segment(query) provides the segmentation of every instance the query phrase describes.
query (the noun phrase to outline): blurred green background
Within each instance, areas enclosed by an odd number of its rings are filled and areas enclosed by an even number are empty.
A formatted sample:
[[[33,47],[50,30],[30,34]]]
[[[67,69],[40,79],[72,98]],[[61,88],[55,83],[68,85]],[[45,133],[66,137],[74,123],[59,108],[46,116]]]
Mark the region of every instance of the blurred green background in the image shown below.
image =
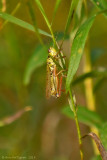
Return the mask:
[[[66,95],[63,92],[62,95],[59,99],[50,98],[52,99],[47,100],[45,96],[46,72],[46,63],[36,69],[33,73],[30,82],[27,86],[23,84],[26,67],[31,57],[34,53],[36,48],[39,43],[35,33],[8,22],[2,29],[2,27],[4,20],[0,19],[0,79],[0,117],[1,121],[4,117],[10,116],[27,106],[32,106],[32,111],[25,113],[12,123],[8,125],[2,126],[0,128],[0,155],[2,159],[2,156],[23,156],[28,157],[25,159],[48,160],[79,160],[79,149],[78,144],[77,133],[74,121],[68,118],[61,113],[60,109],[68,104]],[[92,64],[93,69],[100,68],[102,69],[107,68],[107,22],[106,18],[102,15],[98,15],[90,32],[90,49]],[[54,32],[56,32],[57,38],[64,30],[71,0],[63,0],[60,5],[57,13],[52,27]],[[98,89],[96,90],[95,95],[97,111],[104,121],[107,121],[107,89],[106,78],[104,80]],[[25,21],[32,24],[28,8],[26,1],[22,0],[19,8],[14,16]],[[79,105],[86,106],[85,94],[84,89],[84,85],[82,82],[81,84],[74,86],[73,89],[76,96],[77,102]],[[90,160],[94,155],[91,139],[89,138],[83,140],[83,147],[85,160]],[[55,3],[55,0],[40,0],[45,10],[50,22],[51,22]],[[49,31],[43,18],[38,8],[34,2],[34,6],[35,13],[37,20],[38,27],[49,33]],[[19,2],[18,0],[6,0],[6,13],[11,13]],[[70,55],[70,44],[69,40],[65,40],[63,46],[63,51],[66,56],[66,62],[68,63]],[[85,125],[80,123],[80,126],[82,134],[83,135],[89,132],[89,128]],[[83,56],[78,72],[79,76],[83,72],[84,58]],[[44,42],[49,45],[52,39],[42,36]],[[96,11],[91,2],[89,2],[89,11],[91,10]],[[68,31],[71,32],[71,29]],[[29,157],[34,156],[36,157]],[[47,54],[48,57],[48,51]]]

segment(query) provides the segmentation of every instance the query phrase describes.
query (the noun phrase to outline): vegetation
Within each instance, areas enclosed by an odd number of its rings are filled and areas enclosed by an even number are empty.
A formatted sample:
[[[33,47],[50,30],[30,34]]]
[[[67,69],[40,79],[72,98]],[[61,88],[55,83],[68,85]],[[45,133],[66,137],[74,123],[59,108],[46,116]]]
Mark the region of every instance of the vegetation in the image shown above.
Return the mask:
[[[82,0],[63,1],[59,0],[54,1],[32,0],[14,1],[12,0],[8,2],[4,0],[0,1],[0,29],[1,33],[0,38],[0,71],[1,73],[0,86],[0,142],[1,146],[0,155],[2,159],[24,159],[57,160],[80,159],[92,160],[107,159],[107,109],[106,94],[107,96],[107,87],[106,83],[107,77],[106,61],[107,43],[107,4],[106,0],[92,0],[88,1]],[[61,94],[61,97],[57,99],[53,97],[47,100],[45,96],[46,85],[46,62],[48,55],[48,50],[50,46],[54,47],[59,53],[60,59],[62,63],[62,70],[66,70],[66,75],[63,79],[62,87],[64,88],[65,92]],[[63,59],[60,52],[64,53],[65,59],[65,63],[63,63]],[[57,60],[55,61],[57,67],[58,67]],[[90,135],[90,139],[86,137]]]

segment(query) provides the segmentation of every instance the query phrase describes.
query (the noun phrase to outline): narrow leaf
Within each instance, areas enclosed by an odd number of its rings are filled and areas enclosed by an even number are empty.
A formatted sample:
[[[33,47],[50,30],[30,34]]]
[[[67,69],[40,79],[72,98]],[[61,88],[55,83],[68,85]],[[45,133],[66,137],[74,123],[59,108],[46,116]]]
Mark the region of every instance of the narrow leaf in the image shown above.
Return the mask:
[[[82,14],[82,8],[83,0],[79,0],[76,11],[77,16],[80,21]]]
[[[71,50],[71,55],[69,64],[67,77],[66,82],[66,89],[68,92],[68,90],[73,79],[73,77],[77,70],[80,62],[80,60],[82,56],[83,51],[87,37],[90,29],[94,21],[96,16],[92,16],[92,17],[85,21],[85,23],[81,25],[81,26],[78,30],[73,41],[72,47]]]
[[[49,21],[44,10],[44,8],[43,8],[41,3],[40,0],[35,0],[36,3],[43,16],[48,27],[51,33],[54,45],[56,46],[56,43],[54,35]]]
[[[61,2],[61,0],[56,0],[55,8],[53,14],[53,15],[52,21],[51,26],[53,22],[56,15],[58,9]]]
[[[96,71],[92,71],[79,76],[72,82],[72,85],[75,85],[79,83],[84,81],[85,79],[90,78],[95,78],[99,77],[99,78],[103,77],[107,77],[107,70],[94,70]]]
[[[78,107],[77,112],[78,120],[83,123],[89,126],[93,126],[99,128],[100,128],[100,127],[102,123],[102,121],[99,115],[96,113],[87,109],[86,107]],[[66,115],[67,117],[72,118],[74,119],[74,115],[69,106],[66,107],[65,106],[62,110],[62,113]]]
[[[107,1],[105,0],[91,0],[91,1],[95,6],[96,7],[101,11],[106,10],[107,8]],[[104,12],[104,14],[106,17],[107,19],[107,12]]]
[[[41,0],[35,0],[36,3],[42,14],[49,28],[50,28],[50,24],[44,10],[40,1]]]
[[[36,18],[33,7],[32,8],[33,4],[29,1],[27,3],[28,5],[29,13],[33,23],[34,29],[35,27],[35,32],[41,44],[44,45],[44,44],[39,33],[38,27],[37,24]]]
[[[93,91],[94,93],[102,87],[105,81],[107,81],[107,77],[100,77],[102,78],[98,79],[93,88]]]
[[[35,28],[30,24],[24,21],[13,16],[6,13],[4,13],[0,12],[0,17],[6,20],[8,20],[8,21],[17,25],[19,25],[19,26],[32,31],[35,32]],[[40,29],[38,29],[40,34],[50,37],[51,37],[51,35],[44,31]]]
[[[78,4],[79,0],[72,0],[71,3],[71,4],[68,16],[66,25],[64,35],[64,39],[65,37],[65,36],[68,31],[71,21],[73,14],[73,13],[76,8]]]
[[[34,70],[41,66],[46,62],[48,50],[48,45],[47,48],[42,47],[44,46],[38,45],[35,50],[33,54],[32,55],[32,56],[29,61],[26,68],[24,78],[24,84],[27,85],[30,81],[31,76]]]
[[[20,1],[16,6],[11,13],[11,15],[13,15],[17,12],[21,5]],[[10,21],[6,20],[5,20],[1,27],[2,28]]]

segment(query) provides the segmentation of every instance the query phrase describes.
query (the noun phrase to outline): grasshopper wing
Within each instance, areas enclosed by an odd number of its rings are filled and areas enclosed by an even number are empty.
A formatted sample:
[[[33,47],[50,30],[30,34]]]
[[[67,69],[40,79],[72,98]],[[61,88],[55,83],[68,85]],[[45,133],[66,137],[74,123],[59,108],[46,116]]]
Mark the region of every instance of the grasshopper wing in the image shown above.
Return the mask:
[[[51,82],[50,69],[48,65],[47,66],[47,71],[46,84],[46,98],[49,99],[51,95]]]

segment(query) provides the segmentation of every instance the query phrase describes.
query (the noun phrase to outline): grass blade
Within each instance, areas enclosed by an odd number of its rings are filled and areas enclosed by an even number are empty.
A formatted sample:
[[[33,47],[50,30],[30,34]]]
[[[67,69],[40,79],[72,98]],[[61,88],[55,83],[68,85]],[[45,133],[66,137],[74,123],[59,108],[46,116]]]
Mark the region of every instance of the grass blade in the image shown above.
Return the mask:
[[[56,46],[56,42],[52,29],[49,21],[45,13],[44,8],[43,8],[41,3],[40,0],[35,0],[36,3],[43,16],[48,27],[51,33],[54,45]]]
[[[107,80],[107,77],[102,77],[98,79],[93,88],[93,91],[94,93],[98,91],[103,85]]]
[[[44,47],[40,45],[38,45],[35,50],[30,59],[28,62],[25,72],[24,77],[24,83],[25,85],[29,84],[31,76],[35,69],[41,66],[46,62],[47,57],[48,45],[47,48]]]
[[[96,7],[101,11],[106,10],[107,8],[107,1],[105,0],[91,0],[91,1],[95,6]],[[104,12],[105,17],[107,18],[107,12]]]
[[[51,24],[52,25],[56,15],[58,9],[61,2],[61,0],[56,0],[55,8],[53,14],[53,16]]]
[[[28,1],[27,3],[30,16],[33,23],[34,29],[35,27],[35,32],[41,44],[44,45],[44,44],[40,36],[37,24],[36,17],[34,12],[33,5],[32,3]]]
[[[13,15],[17,12],[21,5],[21,3],[19,2],[11,13],[11,15]],[[8,20],[5,20],[1,27],[2,29],[8,22]]]
[[[79,105],[77,112],[78,120],[83,123],[89,126],[93,126],[99,128],[100,128],[100,127],[102,124],[102,120],[100,116],[96,113],[87,109],[86,107],[80,107]],[[64,107],[62,110],[62,113],[66,115],[68,117],[74,119],[74,115],[69,106],[66,106],[68,107]]]
[[[100,71],[99,69],[99,71],[95,70],[96,71],[92,71],[84,74],[76,78],[72,83],[74,85],[78,84],[79,83],[84,81],[85,79],[90,78],[103,77],[107,77],[107,70]]]
[[[40,0],[35,0],[36,3],[42,14],[46,22],[48,27],[50,28],[50,24],[48,19],[43,8],[41,3]]]
[[[65,28],[65,30],[63,39],[62,44],[63,43],[63,42],[65,38],[66,34],[68,31],[73,14],[75,8],[76,10],[76,8],[78,4],[79,0],[72,0],[71,3],[71,4],[68,16],[67,21]],[[61,47],[62,45],[61,43]]]
[[[10,22],[15,24],[19,26],[32,31],[35,32],[35,28],[30,24],[24,21],[13,16],[9,14],[0,12],[0,17],[4,19],[9,21]],[[50,37],[51,37],[51,35],[44,31],[40,29],[38,29],[40,34]]]
[[[84,24],[81,25],[77,32],[73,41],[71,51],[71,55],[69,64],[67,77],[66,82],[66,89],[68,92],[71,83],[73,79],[73,77],[77,70],[79,65],[80,61],[83,51],[87,37],[90,29],[94,21],[96,16],[95,15],[93,16],[87,20],[86,20]]]

